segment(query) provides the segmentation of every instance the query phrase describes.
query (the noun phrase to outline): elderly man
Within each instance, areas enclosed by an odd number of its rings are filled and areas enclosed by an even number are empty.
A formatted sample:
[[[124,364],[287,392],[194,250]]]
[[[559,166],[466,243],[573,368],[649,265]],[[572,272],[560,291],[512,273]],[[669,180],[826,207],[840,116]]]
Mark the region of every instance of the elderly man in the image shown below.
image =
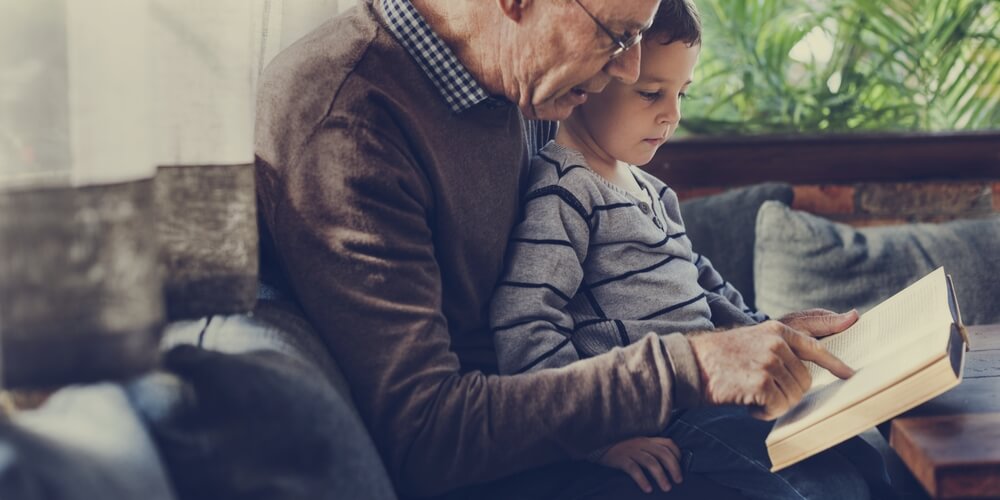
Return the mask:
[[[812,360],[845,377],[851,370],[821,349],[813,337],[843,330],[856,316],[801,314],[784,320],[704,336],[655,331],[633,344],[561,369],[499,377],[487,317],[489,300],[503,266],[505,241],[517,218],[528,156],[552,134],[552,121],[561,119],[614,78],[633,83],[638,75],[641,34],[653,19],[659,0],[449,0],[369,0],[306,36],[278,57],[263,76],[258,104],[257,171],[265,291],[297,301],[343,370],[357,404],[399,493],[425,497],[495,480],[487,489],[457,491],[462,496],[509,498],[596,498],[598,490],[615,499],[640,492],[622,473],[571,460],[625,437],[661,433],[675,409],[708,404],[752,405],[760,417],[778,416],[799,400],[810,381],[800,359]]]

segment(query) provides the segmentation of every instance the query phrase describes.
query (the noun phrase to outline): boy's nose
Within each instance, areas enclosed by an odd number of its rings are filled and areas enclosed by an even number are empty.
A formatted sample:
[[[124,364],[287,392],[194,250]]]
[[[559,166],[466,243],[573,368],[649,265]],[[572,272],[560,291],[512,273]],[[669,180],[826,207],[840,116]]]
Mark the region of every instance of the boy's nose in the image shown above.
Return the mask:
[[[667,104],[658,116],[660,124],[670,124],[674,125],[678,124],[681,118],[681,112],[679,106],[672,104]]]
[[[680,116],[679,112],[675,113],[663,113],[659,115],[659,123],[664,124],[676,125],[680,120]]]

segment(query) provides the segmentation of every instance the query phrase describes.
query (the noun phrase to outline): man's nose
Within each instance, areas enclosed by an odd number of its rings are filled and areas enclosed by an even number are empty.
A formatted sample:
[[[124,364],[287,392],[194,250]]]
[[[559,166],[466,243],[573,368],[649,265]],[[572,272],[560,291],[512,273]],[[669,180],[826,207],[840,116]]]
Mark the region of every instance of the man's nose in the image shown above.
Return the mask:
[[[608,62],[604,67],[604,71],[612,77],[626,84],[632,84],[636,82],[639,76],[641,53],[641,43],[637,43],[636,45],[630,48],[616,58]]]

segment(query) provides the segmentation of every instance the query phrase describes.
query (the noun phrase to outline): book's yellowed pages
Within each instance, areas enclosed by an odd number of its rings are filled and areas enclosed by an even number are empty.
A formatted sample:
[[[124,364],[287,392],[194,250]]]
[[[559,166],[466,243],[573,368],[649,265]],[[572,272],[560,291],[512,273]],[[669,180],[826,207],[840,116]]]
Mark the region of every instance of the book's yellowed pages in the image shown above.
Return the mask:
[[[943,267],[939,268],[865,313],[853,326],[838,334],[825,338],[820,341],[829,351],[855,370],[860,370],[879,359],[897,354],[903,343],[915,342],[928,334],[942,334],[953,321],[947,299],[949,293]],[[815,390],[839,379],[828,371],[812,362],[805,362],[813,381],[811,389]],[[935,346],[927,345],[928,349],[933,352]]]
[[[826,416],[819,422],[809,426],[782,440],[768,443],[768,452],[772,461],[772,471],[780,470],[861,433],[876,424],[913,408],[945,392],[959,383],[964,359],[964,343],[956,328],[951,338],[949,355],[870,396],[859,400],[848,408]]]
[[[856,370],[856,374],[848,380],[840,380],[817,365],[806,362],[813,377],[813,385],[799,404],[777,420],[766,441],[774,470],[778,470],[832,446],[943,392],[959,383],[960,369],[956,374],[948,351],[963,350],[960,337],[953,334],[954,317],[951,311],[948,281],[943,268],[939,268],[866,313],[848,330],[821,341],[830,351]],[[957,340],[959,348],[952,346]]]

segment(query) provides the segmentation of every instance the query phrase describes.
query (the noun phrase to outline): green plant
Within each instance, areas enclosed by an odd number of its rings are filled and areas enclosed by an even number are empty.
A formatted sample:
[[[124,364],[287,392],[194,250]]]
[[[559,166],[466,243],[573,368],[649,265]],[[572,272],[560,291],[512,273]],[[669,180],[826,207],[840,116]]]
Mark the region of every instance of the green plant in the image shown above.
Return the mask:
[[[975,130],[1000,128],[1000,0],[698,0],[705,26],[704,47],[691,93],[696,97],[685,104],[684,130],[694,134],[742,134],[808,132]]]

